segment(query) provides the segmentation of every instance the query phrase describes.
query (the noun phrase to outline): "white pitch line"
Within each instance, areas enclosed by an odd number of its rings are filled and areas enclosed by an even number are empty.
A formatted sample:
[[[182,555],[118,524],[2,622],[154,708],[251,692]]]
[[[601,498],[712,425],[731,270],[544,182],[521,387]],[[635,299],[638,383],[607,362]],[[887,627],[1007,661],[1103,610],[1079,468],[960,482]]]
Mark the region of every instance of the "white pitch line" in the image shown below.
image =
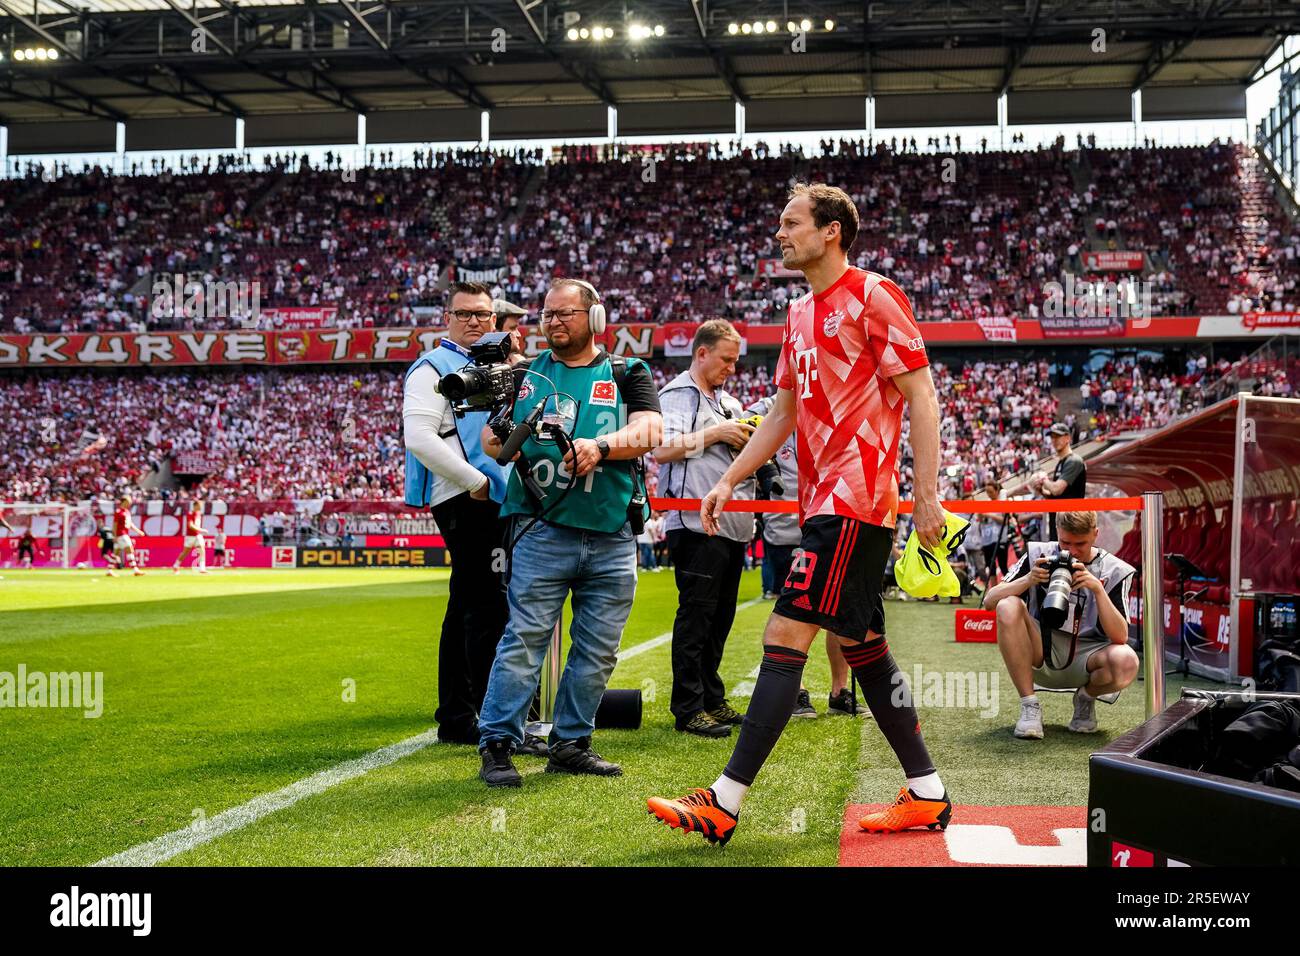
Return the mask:
[[[224,835],[241,829],[270,814],[289,807],[307,797],[317,794],[426,748],[436,743],[436,729],[430,729],[422,733],[352,760],[346,761],[295,782],[277,791],[259,796],[243,804],[224,811],[211,818],[200,828],[189,827],[171,832],[94,863],[95,867],[138,866],[153,866]]]
[[[755,688],[755,682],[759,674],[761,667],[761,662],[747,676],[751,679],[737,683],[731,695],[738,698],[751,696]]]
[[[431,746],[437,742],[436,729],[432,728],[422,733],[355,759],[341,763],[295,782],[277,791],[259,796],[243,804],[221,812],[209,820],[200,828],[188,827],[171,832],[96,862],[94,867],[153,866],[229,833],[239,830],[270,814],[289,807],[307,797],[315,795]],[[673,632],[669,631],[619,653],[618,659],[623,660],[653,650],[671,640]],[[761,598],[755,598],[738,606],[737,611],[749,608],[760,602]]]
[[[621,662],[659,647],[671,641],[673,632],[671,630],[621,651],[617,654],[617,660]],[[737,612],[747,609],[761,602],[762,598],[755,598],[737,606]]]

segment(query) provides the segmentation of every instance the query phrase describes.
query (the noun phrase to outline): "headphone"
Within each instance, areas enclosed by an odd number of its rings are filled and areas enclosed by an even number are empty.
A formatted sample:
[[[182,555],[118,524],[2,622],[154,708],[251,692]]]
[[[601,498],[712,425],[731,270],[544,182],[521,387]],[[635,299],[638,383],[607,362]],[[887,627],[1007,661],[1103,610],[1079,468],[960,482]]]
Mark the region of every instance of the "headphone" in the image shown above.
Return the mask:
[[[588,310],[589,329],[593,335],[600,335],[606,330],[606,311],[602,303],[598,292],[591,284],[583,280],[575,278],[566,278],[566,282],[575,284],[590,292],[596,301]]]

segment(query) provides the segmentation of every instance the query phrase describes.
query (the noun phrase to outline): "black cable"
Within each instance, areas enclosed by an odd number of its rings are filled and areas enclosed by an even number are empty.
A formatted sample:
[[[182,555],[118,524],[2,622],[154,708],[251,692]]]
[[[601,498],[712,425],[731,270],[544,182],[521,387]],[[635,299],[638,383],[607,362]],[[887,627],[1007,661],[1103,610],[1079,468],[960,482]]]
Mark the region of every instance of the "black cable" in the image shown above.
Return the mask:
[[[513,551],[524,535],[539,521],[558,507],[577,482],[575,453],[575,470],[570,471],[569,481],[553,502],[548,504],[526,524],[510,543],[507,553],[507,568],[505,578],[509,580]],[[567,444],[569,450],[574,448],[574,440],[572,434],[557,426],[551,425],[552,437],[560,447],[561,453],[560,464],[568,452],[563,446]],[[532,372],[552,384],[552,394],[556,399],[558,412],[560,397],[568,398],[575,405],[574,429],[581,411],[580,404],[568,393],[560,392],[550,380],[538,373]],[[523,477],[519,481],[523,485]]]

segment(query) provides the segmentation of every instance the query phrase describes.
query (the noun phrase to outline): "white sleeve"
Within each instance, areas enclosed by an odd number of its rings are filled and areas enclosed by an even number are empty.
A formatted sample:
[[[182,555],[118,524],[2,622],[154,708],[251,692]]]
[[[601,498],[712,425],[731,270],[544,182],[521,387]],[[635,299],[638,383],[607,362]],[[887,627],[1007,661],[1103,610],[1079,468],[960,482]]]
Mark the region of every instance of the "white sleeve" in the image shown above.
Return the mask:
[[[484,474],[470,464],[439,435],[451,413],[449,402],[435,390],[439,379],[436,370],[427,364],[421,366],[408,375],[404,386],[403,418],[405,446],[432,472],[468,491],[479,489],[488,480]]]

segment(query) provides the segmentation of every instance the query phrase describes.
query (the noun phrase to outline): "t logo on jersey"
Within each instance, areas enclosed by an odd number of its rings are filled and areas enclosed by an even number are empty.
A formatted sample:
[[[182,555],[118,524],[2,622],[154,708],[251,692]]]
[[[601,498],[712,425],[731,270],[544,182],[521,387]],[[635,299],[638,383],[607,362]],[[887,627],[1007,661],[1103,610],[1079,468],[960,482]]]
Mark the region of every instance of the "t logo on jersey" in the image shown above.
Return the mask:
[[[590,398],[590,405],[612,406],[616,405],[616,393],[614,380],[593,382]]]
[[[816,347],[807,349],[797,349],[795,352],[797,372],[802,389],[800,397],[805,398],[811,397],[811,382],[817,379],[816,360]]]

